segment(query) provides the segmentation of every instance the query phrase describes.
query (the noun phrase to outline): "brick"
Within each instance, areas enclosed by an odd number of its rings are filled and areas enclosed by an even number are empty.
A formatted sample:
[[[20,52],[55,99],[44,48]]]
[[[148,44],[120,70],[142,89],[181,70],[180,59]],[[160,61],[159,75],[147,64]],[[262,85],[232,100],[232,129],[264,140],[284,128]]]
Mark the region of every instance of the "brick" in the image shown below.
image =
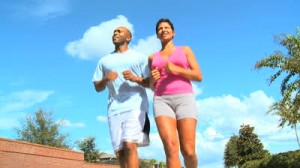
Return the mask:
[[[51,147],[43,145],[35,144],[26,142],[7,139],[4,138],[0,138],[0,167],[3,168],[117,168],[120,166],[116,165],[94,164],[84,162],[84,157],[82,152],[80,152],[58,148]]]

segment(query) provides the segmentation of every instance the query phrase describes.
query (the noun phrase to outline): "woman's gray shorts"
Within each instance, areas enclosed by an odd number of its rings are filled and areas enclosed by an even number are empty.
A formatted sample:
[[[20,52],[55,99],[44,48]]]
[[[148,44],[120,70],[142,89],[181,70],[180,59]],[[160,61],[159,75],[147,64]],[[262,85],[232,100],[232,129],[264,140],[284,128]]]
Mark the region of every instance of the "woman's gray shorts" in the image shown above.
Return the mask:
[[[154,115],[155,117],[162,116],[169,116],[177,120],[179,120],[185,118],[193,118],[197,120],[198,118],[198,112],[196,103],[194,95],[191,93],[187,93],[189,94],[176,94],[170,95],[154,96],[154,104],[153,102],[154,108],[153,106],[154,111]]]

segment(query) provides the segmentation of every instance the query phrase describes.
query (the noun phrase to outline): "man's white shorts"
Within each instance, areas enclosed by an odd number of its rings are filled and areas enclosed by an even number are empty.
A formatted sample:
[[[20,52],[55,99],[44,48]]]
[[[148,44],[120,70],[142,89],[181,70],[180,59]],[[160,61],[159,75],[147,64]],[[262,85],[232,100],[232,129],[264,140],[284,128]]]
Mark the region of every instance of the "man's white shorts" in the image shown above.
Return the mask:
[[[146,116],[146,112],[142,112],[139,110],[135,110],[131,111],[125,112],[108,117],[109,126],[110,130],[111,140],[114,151],[116,152],[123,149],[123,142],[130,142],[137,143],[139,147],[140,146],[148,146],[150,141],[147,133],[143,132],[145,124]]]

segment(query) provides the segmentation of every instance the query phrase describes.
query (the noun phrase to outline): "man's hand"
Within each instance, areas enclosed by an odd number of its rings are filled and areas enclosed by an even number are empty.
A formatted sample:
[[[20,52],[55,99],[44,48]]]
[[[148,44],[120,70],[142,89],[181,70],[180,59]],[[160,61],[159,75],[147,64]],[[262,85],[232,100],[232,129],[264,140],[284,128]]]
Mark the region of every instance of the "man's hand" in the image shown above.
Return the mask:
[[[118,77],[118,74],[115,72],[113,71],[108,73],[101,79],[103,80],[98,81],[94,81],[94,86],[96,91],[98,92],[103,91],[106,87],[107,83],[114,80]]]
[[[115,80],[118,76],[117,72],[112,71],[112,72],[107,73],[104,79],[107,81],[111,81]]]
[[[126,70],[122,72],[124,79],[128,80],[132,82],[136,82],[137,78],[130,70]]]

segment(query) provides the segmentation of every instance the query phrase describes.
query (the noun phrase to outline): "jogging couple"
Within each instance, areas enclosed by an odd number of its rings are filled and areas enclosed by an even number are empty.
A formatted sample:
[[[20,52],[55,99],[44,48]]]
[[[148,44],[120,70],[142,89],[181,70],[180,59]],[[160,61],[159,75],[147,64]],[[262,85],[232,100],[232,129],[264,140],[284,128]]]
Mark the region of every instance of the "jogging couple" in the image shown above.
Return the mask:
[[[94,85],[97,92],[103,91],[107,87],[109,91],[108,102],[108,109],[107,114],[112,144],[121,168],[139,168],[139,161],[137,149],[138,146],[148,146],[150,142],[149,137],[150,126],[148,116],[148,108],[149,106],[145,87],[151,88],[154,92],[153,105],[153,111],[156,123],[164,148],[168,168],[181,168],[179,153],[180,149],[184,159],[184,164],[186,168],[197,168],[198,163],[195,144],[196,136],[196,127],[198,115],[195,98],[193,92],[191,81],[202,81],[202,76],[201,71],[194,54],[190,47],[186,46],[174,46],[173,39],[175,35],[175,30],[172,22],[166,18],[161,18],[157,23],[155,28],[157,37],[161,42],[162,49],[148,57],[128,47],[132,37],[130,30],[122,26],[115,29],[112,36],[112,40],[115,46],[115,50],[111,53],[101,58],[98,63],[93,78]]]

